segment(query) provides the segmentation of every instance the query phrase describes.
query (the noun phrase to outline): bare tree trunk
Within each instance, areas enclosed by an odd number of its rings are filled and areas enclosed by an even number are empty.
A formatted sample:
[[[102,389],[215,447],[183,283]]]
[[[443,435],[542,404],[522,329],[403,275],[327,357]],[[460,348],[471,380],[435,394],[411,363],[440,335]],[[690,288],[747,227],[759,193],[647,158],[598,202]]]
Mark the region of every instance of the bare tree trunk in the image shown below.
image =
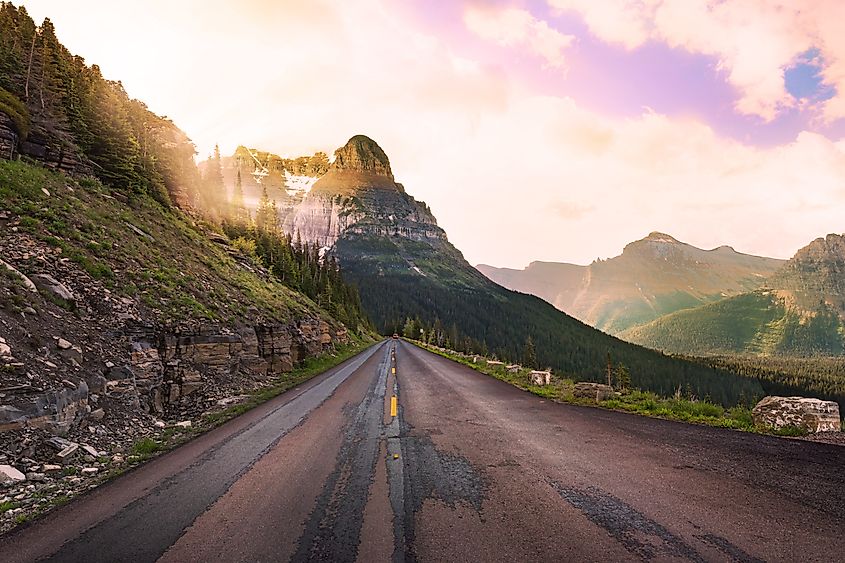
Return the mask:
[[[35,44],[38,33],[37,27],[34,32],[31,47],[28,66],[26,82],[25,83],[25,93],[26,101],[29,102],[29,85],[31,73],[34,51]]]

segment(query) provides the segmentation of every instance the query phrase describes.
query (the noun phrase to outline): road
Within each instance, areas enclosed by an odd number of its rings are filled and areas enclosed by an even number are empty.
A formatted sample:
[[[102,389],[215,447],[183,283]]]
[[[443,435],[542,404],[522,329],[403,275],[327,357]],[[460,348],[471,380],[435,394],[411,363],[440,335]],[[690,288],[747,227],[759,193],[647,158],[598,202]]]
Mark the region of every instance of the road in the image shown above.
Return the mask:
[[[551,403],[404,342],[388,341],[55,511],[0,540],[2,561],[83,561],[88,562],[333,561],[833,561],[845,559],[845,448],[649,419],[621,413]],[[395,416],[391,416],[391,397],[398,396]]]

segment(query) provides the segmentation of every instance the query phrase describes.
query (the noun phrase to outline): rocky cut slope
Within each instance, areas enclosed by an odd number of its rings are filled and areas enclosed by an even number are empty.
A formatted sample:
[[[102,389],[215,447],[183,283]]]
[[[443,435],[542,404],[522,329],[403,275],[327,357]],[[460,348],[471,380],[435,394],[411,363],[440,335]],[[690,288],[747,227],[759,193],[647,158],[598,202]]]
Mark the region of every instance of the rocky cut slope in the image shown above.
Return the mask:
[[[179,211],[165,209],[148,197],[133,198],[93,180],[75,180],[33,165],[0,160],[0,464],[23,468],[32,475],[28,482],[53,489],[80,486],[66,483],[123,464],[142,438],[156,438],[168,422],[186,421],[245,398],[243,394],[270,385],[301,362],[350,340],[348,330],[313,302],[276,281],[255,258],[232,247],[223,236],[207,230]],[[58,477],[45,474],[38,469],[59,460]],[[68,473],[78,471],[83,460],[88,474],[78,477]],[[37,499],[21,492],[21,502],[33,502]]]
[[[819,238],[800,250],[784,266],[768,279],[765,287],[712,304],[672,314],[621,334],[624,338],[646,346],[671,352],[701,355],[727,354],[794,355],[840,355],[844,353],[843,340],[845,333],[845,236],[830,233],[826,238]]]
[[[481,264],[477,268],[491,279],[511,289],[539,296],[561,310],[603,331],[615,334],[673,312],[698,306],[759,288],[785,261],[743,254],[726,245],[710,250],[703,250],[677,240],[669,235],[653,232],[643,239],[628,244],[620,256],[583,266],[573,264],[534,262],[522,270],[499,268]]]

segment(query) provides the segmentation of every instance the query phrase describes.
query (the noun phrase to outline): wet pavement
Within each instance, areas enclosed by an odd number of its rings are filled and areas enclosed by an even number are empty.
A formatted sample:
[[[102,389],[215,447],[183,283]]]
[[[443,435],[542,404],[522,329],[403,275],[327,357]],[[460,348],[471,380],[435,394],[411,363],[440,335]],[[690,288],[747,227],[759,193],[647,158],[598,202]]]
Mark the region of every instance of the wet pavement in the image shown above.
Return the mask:
[[[683,424],[549,402],[406,343],[391,340],[374,347],[338,367],[0,539],[1,561],[526,561],[842,561],[845,545],[845,448]]]

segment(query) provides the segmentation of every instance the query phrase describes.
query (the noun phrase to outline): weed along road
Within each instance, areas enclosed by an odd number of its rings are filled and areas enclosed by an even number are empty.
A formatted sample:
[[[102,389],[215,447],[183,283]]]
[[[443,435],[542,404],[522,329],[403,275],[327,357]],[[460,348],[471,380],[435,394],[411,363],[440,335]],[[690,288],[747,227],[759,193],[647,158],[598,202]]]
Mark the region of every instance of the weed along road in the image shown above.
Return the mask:
[[[2,538],[2,561],[361,561],[797,561],[836,561],[845,554],[845,448],[676,423],[581,407],[554,404],[401,341],[389,339],[328,372]]]

